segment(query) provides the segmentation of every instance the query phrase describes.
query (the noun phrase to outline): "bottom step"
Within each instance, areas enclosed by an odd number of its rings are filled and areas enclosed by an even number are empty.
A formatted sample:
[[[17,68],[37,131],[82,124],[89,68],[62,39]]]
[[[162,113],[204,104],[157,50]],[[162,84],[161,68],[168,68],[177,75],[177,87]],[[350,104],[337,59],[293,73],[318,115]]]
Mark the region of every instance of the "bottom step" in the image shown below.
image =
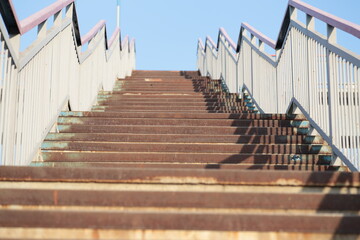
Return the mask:
[[[56,240],[60,239],[67,240],[87,240],[92,239],[109,240],[120,239],[143,240],[177,240],[182,239],[217,240],[221,239],[242,240],[263,240],[267,239],[282,240],[296,239],[297,240],[326,240],[343,239],[356,240],[360,239],[358,235],[346,235],[327,233],[310,233],[288,232],[266,232],[244,231],[206,231],[174,230],[136,230],[100,229],[76,229],[36,228],[30,228],[26,229],[20,228],[0,228],[0,233],[1,239],[23,240],[46,239]]]
[[[251,214],[197,213],[177,211],[170,213],[119,211],[98,211],[94,212],[90,211],[43,211],[29,210],[25,211],[11,210],[0,210],[0,226],[5,227],[49,228],[69,228],[74,229],[83,228],[106,229],[124,229],[183,230],[200,230],[225,231],[251,231],[266,232],[270,231],[277,232],[319,233],[340,234],[360,234],[360,217],[351,215],[333,214],[310,215],[294,214],[289,215],[285,214],[271,215],[273,214]]]

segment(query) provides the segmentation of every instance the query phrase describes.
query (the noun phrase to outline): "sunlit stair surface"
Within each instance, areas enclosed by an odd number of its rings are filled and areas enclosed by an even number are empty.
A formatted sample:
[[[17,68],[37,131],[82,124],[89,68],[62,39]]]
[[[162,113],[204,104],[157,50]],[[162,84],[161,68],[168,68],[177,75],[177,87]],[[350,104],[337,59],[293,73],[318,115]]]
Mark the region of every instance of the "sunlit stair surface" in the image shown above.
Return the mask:
[[[57,123],[58,132],[48,134],[43,144],[39,158],[28,167],[0,167],[0,239],[317,239],[360,239],[360,173],[348,172],[347,168],[331,166],[332,158],[331,147],[319,136],[310,134],[310,124],[303,115],[271,114],[259,114],[249,101],[244,97],[228,93],[221,81],[199,76],[196,71],[134,71],[131,77],[117,80],[112,92],[99,92],[97,104],[88,112],[62,112]]]

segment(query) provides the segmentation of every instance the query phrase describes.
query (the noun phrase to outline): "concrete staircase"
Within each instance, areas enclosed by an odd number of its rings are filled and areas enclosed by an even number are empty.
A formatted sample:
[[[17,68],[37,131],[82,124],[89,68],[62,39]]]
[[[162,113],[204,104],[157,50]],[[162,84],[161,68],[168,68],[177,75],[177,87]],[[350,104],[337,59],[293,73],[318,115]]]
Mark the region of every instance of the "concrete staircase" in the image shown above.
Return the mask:
[[[221,82],[198,76],[198,72],[135,71],[132,77],[117,80],[113,92],[101,92],[98,97],[98,104],[89,112],[62,112],[58,120],[58,133],[49,133],[42,146],[41,161],[31,163],[34,167],[0,167],[0,239],[343,239],[359,239],[360,229],[360,174],[348,172],[346,168],[330,166],[331,158],[331,149],[321,137],[309,135],[309,122],[301,115],[258,114],[248,99],[240,100],[237,95],[226,93]]]

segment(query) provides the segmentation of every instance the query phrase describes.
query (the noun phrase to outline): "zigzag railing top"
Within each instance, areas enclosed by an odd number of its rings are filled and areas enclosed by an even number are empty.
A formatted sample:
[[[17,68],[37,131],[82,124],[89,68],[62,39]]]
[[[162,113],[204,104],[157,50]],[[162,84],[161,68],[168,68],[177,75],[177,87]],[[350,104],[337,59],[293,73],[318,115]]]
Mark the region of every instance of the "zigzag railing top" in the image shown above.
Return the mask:
[[[241,40],[242,38],[243,30],[247,30],[249,33],[257,38],[263,43],[267,44],[270,48],[275,49],[281,49],[290,21],[291,15],[291,8],[299,9],[300,10],[311,17],[316,18],[326,23],[328,26],[339,29],[352,35],[356,37],[360,38],[360,25],[356,24],[333,15],[307,4],[299,0],[289,0],[287,9],[285,15],[278,37],[277,42],[271,39],[247,23],[242,23],[239,36],[238,43],[236,47],[232,40],[223,28],[220,28],[219,33],[219,39],[222,35],[229,44],[231,48],[238,52],[240,51]],[[206,43],[209,39],[209,42],[213,48],[217,48],[217,46],[211,38],[212,37],[207,36]],[[203,45],[199,39],[199,44],[205,51],[208,44]]]
[[[307,14],[325,22],[330,25],[334,27],[344,31],[350,34],[359,38],[360,38],[360,25],[351,22],[338,17],[321,10],[310,5],[302,2],[298,0],[290,0],[289,5],[294,7],[306,13]]]
[[[32,29],[47,21],[51,17],[60,12],[66,7],[74,3],[75,0],[59,0],[21,21],[18,19],[12,0],[4,0],[0,2],[0,11],[4,19],[3,19],[8,31],[12,35],[20,34],[22,35],[26,33]],[[75,32],[75,36],[79,46],[87,43],[92,40],[97,33],[104,27],[106,28],[106,22],[103,20],[99,21],[84,37],[81,37],[78,25],[78,21],[76,11],[73,12],[72,19],[74,24]],[[108,42],[107,47],[110,47],[115,40],[116,36],[120,31],[120,29],[116,28],[112,36]]]

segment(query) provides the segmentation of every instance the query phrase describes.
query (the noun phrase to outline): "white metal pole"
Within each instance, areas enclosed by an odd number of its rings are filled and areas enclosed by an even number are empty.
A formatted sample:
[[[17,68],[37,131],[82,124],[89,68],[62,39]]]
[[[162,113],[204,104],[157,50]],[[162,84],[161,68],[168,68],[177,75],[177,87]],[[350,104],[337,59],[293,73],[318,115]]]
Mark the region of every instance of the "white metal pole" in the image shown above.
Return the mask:
[[[120,28],[120,0],[117,0],[117,27]]]

